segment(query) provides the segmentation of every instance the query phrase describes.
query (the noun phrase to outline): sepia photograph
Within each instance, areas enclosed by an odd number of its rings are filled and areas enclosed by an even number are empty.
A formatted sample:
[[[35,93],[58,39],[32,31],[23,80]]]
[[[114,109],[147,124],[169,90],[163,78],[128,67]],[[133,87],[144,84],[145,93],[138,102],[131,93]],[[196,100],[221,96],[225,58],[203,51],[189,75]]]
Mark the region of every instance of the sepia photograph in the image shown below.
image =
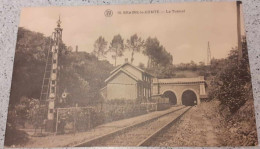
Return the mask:
[[[29,7],[21,9],[20,20],[17,36],[9,105],[8,111],[4,146],[16,148],[81,147],[137,147],[141,146],[152,147],[223,147],[254,146],[258,145],[253,94],[242,6],[242,2],[238,1],[231,2],[188,2],[157,4],[112,5],[89,6],[37,7]]]

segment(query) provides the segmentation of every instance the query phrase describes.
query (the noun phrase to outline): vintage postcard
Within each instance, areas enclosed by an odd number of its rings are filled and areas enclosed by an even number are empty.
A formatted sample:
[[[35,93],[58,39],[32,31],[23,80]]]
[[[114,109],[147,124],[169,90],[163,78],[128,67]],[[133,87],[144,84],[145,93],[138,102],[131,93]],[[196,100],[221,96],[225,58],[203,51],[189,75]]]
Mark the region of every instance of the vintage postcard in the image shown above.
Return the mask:
[[[87,147],[98,146],[102,147],[155,146],[175,147],[240,146],[254,146],[258,145],[252,88],[246,38],[244,28],[242,6],[242,2],[190,2],[182,3],[127,5],[81,6],[77,7],[35,7],[22,9],[18,30],[12,81],[5,140],[5,147]]]

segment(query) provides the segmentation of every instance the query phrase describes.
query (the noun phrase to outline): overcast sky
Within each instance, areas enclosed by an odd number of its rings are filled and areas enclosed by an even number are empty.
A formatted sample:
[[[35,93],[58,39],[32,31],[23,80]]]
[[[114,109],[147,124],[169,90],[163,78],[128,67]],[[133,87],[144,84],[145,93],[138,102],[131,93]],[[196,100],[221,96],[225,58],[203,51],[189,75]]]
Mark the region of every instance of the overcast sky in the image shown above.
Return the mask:
[[[157,37],[161,43],[173,56],[173,64],[190,62],[192,60],[196,62],[206,61],[207,51],[207,42],[210,42],[211,55],[215,58],[222,58],[226,57],[232,47],[237,46],[236,9],[236,2],[196,2],[194,3],[179,3],[132,5],[81,6],[79,7],[51,7],[25,8],[22,10],[19,27],[24,27],[30,30],[43,33],[46,36],[50,36],[57,24],[58,16],[61,16],[63,32],[63,40],[66,45],[75,48],[77,44],[80,51],[92,52],[95,40],[101,35],[110,43],[114,35],[121,34],[125,41],[132,35],[136,33],[144,39],[150,36]],[[118,11],[134,11],[139,11],[158,10],[160,13],[152,14],[118,14]],[[148,59],[141,54],[136,54],[134,64],[137,65],[141,62],[146,64]],[[110,17],[105,17],[104,12],[108,9],[112,10],[114,14]],[[119,59],[118,64],[123,63],[126,57],[130,60],[129,51],[125,56]],[[166,13],[166,10],[182,10],[182,13]],[[109,55],[107,60],[113,62]]]

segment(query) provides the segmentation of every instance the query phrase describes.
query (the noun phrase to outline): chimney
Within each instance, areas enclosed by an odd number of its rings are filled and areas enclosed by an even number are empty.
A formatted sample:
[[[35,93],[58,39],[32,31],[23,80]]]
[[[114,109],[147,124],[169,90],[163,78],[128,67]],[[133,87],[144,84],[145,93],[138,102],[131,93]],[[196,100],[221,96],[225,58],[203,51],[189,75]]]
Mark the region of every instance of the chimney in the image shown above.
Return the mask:
[[[78,45],[76,45],[76,50],[75,50],[77,54],[78,50]]]

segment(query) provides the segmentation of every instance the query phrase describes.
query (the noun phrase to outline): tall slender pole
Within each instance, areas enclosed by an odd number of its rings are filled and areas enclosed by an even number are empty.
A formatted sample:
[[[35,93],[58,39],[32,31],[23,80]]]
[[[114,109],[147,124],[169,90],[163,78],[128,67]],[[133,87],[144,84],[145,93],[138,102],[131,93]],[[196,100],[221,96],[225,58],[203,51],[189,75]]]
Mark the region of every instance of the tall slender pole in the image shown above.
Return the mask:
[[[211,55],[210,44],[208,40],[207,56],[207,65],[210,65],[211,63]]]
[[[60,46],[62,41],[62,31],[60,17],[57,23],[57,27],[55,28],[52,47],[51,46],[52,60],[50,76],[50,85],[49,89],[48,106],[48,113],[47,117],[48,119],[51,123],[51,130],[54,131],[55,127],[54,127],[55,101],[57,100],[58,96],[57,97],[58,89],[57,84],[59,72],[58,73],[59,69],[58,62]]]
[[[240,6],[242,3],[241,1],[237,1],[236,3],[237,9],[237,30],[238,44],[238,61],[240,61],[242,57],[242,50],[241,35],[241,20],[240,16],[241,16],[240,10]]]

